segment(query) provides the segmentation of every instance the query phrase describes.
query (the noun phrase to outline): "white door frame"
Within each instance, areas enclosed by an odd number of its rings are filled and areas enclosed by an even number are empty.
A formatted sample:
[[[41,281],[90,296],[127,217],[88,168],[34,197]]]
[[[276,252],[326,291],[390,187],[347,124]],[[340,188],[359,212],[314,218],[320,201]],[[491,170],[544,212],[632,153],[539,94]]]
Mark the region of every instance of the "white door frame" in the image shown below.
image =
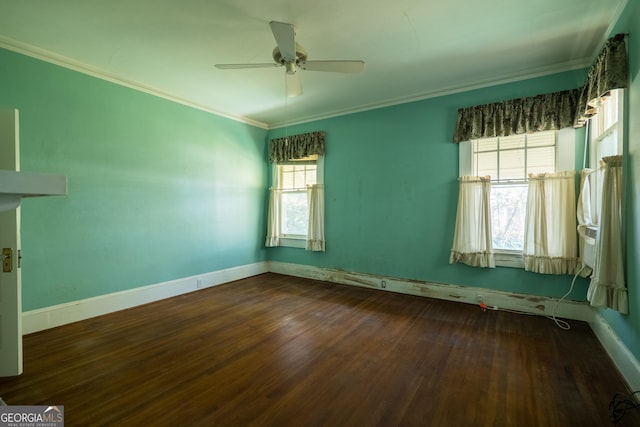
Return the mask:
[[[4,272],[0,267],[0,377],[20,375],[23,371],[22,342],[22,302],[20,256],[20,207],[0,212],[0,257],[2,253],[2,248],[12,248],[11,272]],[[0,169],[19,171],[20,167],[19,150],[19,120],[18,111],[14,109],[0,109]]]

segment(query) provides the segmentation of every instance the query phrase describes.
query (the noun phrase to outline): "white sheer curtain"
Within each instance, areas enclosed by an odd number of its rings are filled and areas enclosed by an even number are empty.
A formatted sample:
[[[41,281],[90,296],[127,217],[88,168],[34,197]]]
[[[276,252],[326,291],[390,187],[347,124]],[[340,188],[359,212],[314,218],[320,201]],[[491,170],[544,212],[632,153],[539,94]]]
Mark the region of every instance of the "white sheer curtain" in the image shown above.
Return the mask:
[[[587,295],[587,298],[592,306],[602,306],[611,308],[624,314],[628,314],[628,297],[624,278],[622,232],[621,222],[622,194],[622,156],[612,156],[602,158],[604,173],[602,192],[602,202],[600,213],[600,222],[598,235],[596,239],[596,257],[594,269]]]
[[[317,184],[308,186],[307,190],[309,210],[309,215],[307,239],[305,249],[311,251],[325,251],[324,222],[324,186],[321,184]]]
[[[281,190],[274,188],[270,188],[268,214],[267,231],[267,235],[265,245],[267,247],[272,247],[279,246],[281,233],[280,226],[281,198]]]
[[[591,255],[587,256],[587,250],[591,254],[593,253],[592,248],[595,243],[595,239],[590,234],[590,230],[597,226],[597,215],[593,210],[591,177],[593,177],[594,169],[584,168],[580,173],[581,178],[580,183],[580,192],[578,198],[576,215],[578,223],[577,229],[578,235],[579,252],[582,263],[582,269],[579,276],[588,277],[592,274],[592,268],[589,266],[594,264],[591,259]]]
[[[597,226],[598,222],[597,213],[593,211],[591,177],[594,172],[593,169],[586,168],[581,171],[580,192],[578,199],[577,208],[578,231],[581,236],[587,234],[583,230],[589,226]]]
[[[525,270],[545,274],[575,274],[578,268],[576,232],[576,216],[574,171],[529,175],[529,182],[525,224],[524,253]]]
[[[450,257],[450,263],[461,263],[476,267],[495,267],[494,255],[492,245],[490,194],[490,177],[476,177],[464,176],[459,179],[459,192],[454,239]]]

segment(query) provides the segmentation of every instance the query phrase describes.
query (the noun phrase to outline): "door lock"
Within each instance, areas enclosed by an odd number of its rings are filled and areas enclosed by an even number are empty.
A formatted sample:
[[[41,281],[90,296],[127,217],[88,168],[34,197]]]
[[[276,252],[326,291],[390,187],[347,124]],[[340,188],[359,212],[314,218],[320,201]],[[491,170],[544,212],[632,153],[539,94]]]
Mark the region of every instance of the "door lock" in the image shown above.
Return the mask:
[[[3,248],[2,251],[2,271],[5,272],[12,272],[13,260],[12,253],[12,249],[10,248]]]

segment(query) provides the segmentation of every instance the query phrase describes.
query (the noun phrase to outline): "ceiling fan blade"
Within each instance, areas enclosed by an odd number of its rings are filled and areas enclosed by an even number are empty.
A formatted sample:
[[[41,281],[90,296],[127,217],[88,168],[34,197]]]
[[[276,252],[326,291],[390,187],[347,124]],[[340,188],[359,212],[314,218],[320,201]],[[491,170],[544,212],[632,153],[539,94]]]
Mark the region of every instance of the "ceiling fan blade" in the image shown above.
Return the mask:
[[[299,67],[305,70],[314,71],[338,72],[341,73],[360,73],[364,68],[364,61],[358,60],[329,60],[325,61],[319,60],[321,61],[304,61],[300,62]]]
[[[270,24],[271,29],[281,54],[285,62],[291,62],[296,60],[296,52],[295,31],[293,25],[274,21],[273,20]]]
[[[265,68],[278,67],[282,65],[274,63],[255,63],[253,64],[215,64],[216,68],[225,70],[230,69],[239,69],[260,68]]]
[[[296,97],[302,94],[302,87],[298,72],[292,73],[285,73],[286,85],[287,97]]]

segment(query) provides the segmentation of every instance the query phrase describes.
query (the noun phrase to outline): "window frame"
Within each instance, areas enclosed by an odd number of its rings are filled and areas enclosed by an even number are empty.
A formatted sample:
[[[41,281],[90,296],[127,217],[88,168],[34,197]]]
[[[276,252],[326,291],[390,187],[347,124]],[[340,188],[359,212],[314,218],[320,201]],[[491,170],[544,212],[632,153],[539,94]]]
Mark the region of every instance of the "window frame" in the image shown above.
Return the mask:
[[[589,137],[590,143],[590,163],[594,166],[594,157],[597,157],[597,145],[614,131],[619,131],[617,145],[618,153],[622,155],[622,136],[624,113],[624,103],[625,93],[624,89],[614,89],[610,91],[617,99],[616,106],[616,112],[617,120],[607,126],[605,122],[607,115],[600,111],[601,106],[597,106],[598,113],[589,118],[590,133]],[[595,160],[595,166],[598,167],[599,158]]]
[[[284,247],[297,248],[306,249],[307,234],[302,235],[294,234],[287,234],[281,233],[279,246]],[[317,159],[315,160],[316,168],[316,184],[324,184],[324,155],[317,155]],[[275,186],[279,185],[280,181],[280,171],[279,166],[286,164],[294,163],[296,161],[294,160],[287,162],[272,162],[272,184]],[[290,192],[307,192],[306,187],[306,189],[292,190]],[[282,215],[277,219],[282,222]],[[284,228],[280,227],[281,231]]]
[[[565,128],[556,131],[556,149],[555,156],[556,172],[570,170],[575,170],[575,156],[576,136],[575,129],[571,128]],[[497,250],[494,249],[495,266],[499,267],[524,268],[524,258],[523,251],[501,249]],[[474,174],[473,154],[473,141],[464,141],[459,143],[459,176],[469,176]],[[524,182],[529,182],[526,178]]]
[[[592,176],[591,189],[591,214],[595,223],[586,227],[593,233],[593,237],[597,236],[600,222],[602,197],[601,185],[602,185],[603,174],[600,163],[602,156],[598,154],[601,143],[614,133],[617,133],[616,144],[616,155],[624,155],[624,141],[626,110],[625,106],[626,92],[625,88],[613,89],[617,98],[616,109],[617,120],[605,127],[606,115],[600,111],[601,105],[597,106],[597,113],[588,119],[588,149],[585,150],[585,163],[584,167],[588,167],[593,171],[590,175]],[[622,219],[622,244],[625,248],[626,236],[626,228],[625,217],[623,214]],[[623,195],[622,207],[623,213],[625,208],[625,199]],[[588,164],[586,157],[587,151],[589,156]]]
[[[612,134],[616,133],[616,155],[623,155],[624,121],[624,103],[625,93],[624,89],[616,89],[612,90],[617,98],[616,109],[617,120],[607,126],[605,125],[606,115],[600,111],[601,106],[597,107],[597,114],[589,118],[589,149],[589,165],[588,167],[596,171],[593,175],[595,183],[592,188],[592,200],[594,200],[592,210],[596,217],[596,222],[600,222],[600,216],[602,175],[599,171],[600,167],[600,161],[604,156],[599,155],[601,144],[607,140]]]

